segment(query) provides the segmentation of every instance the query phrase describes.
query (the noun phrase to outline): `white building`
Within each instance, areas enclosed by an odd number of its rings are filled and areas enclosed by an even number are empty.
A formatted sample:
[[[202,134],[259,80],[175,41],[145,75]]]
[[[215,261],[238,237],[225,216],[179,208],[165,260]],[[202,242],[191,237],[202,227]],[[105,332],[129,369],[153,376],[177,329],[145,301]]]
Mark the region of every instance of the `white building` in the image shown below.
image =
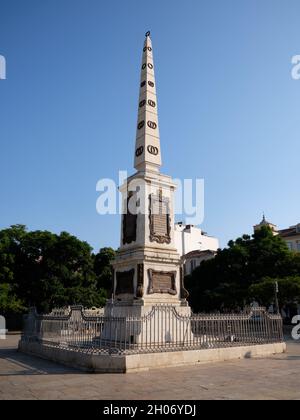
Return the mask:
[[[184,262],[184,267],[185,275],[190,274],[196,267],[200,265],[203,260],[206,260],[214,257],[219,246],[219,242],[217,238],[208,235],[199,228],[193,225],[186,225],[181,222],[175,224],[175,229],[174,233],[175,239],[175,244],[179,254]]]

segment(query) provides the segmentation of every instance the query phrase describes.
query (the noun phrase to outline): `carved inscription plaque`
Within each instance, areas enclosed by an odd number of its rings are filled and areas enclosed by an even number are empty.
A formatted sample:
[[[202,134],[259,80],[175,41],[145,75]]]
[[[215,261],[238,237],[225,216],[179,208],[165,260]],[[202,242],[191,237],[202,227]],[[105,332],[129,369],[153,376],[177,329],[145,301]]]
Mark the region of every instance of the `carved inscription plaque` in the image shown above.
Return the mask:
[[[153,229],[155,233],[155,234],[160,235],[166,236],[168,233],[168,225],[167,220],[168,214],[167,203],[160,202],[156,199],[153,203],[153,225]]]
[[[128,207],[129,201],[131,199],[132,195],[130,195],[127,200],[127,210],[126,214],[123,215],[123,244],[129,244],[132,242],[136,241],[137,218],[137,214],[131,214]]]
[[[121,272],[116,272],[116,283],[117,281],[115,294],[117,295],[124,294],[133,294],[134,292],[134,287],[133,283],[134,277],[134,269],[130,269],[132,270]]]
[[[174,295],[177,293],[175,280],[176,278],[176,271],[165,272],[161,271],[157,271],[150,269],[148,270],[149,278],[149,288],[148,292],[149,294],[160,293],[166,293]]]
[[[150,195],[150,210],[149,214],[150,230],[150,240],[155,241],[159,243],[170,243],[171,240],[170,235],[170,225],[169,204],[169,200],[160,196]]]

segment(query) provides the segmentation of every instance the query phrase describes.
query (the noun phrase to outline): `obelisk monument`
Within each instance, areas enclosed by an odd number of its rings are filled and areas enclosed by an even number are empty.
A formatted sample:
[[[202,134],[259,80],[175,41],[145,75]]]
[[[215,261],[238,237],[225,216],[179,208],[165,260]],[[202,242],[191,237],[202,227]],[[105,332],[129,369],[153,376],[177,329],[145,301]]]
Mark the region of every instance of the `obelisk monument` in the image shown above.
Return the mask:
[[[160,142],[155,74],[152,44],[149,31],[147,32],[143,47],[139,96],[138,105],[138,115],[134,156],[134,165],[136,172],[120,188],[123,199],[123,209],[120,247],[113,265],[114,269],[112,298],[109,302],[115,316],[135,315],[139,316],[149,312],[152,306],[157,304],[174,305],[179,312],[186,314],[190,311],[186,301],[187,293],[183,285],[179,255],[175,247],[174,236],[174,212],[173,197],[176,185],[170,177],[161,173],[160,168],[162,163]]]

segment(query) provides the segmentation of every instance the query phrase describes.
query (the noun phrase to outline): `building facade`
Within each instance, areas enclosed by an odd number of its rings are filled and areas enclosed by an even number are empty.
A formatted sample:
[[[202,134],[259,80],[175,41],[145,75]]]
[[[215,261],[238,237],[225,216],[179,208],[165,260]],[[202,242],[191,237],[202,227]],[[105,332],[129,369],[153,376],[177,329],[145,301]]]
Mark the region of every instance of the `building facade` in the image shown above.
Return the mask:
[[[298,223],[298,224],[285,229],[279,230],[279,235],[286,241],[288,246],[290,250],[300,252],[300,223]]]
[[[297,224],[284,229],[278,229],[278,228],[275,224],[271,223],[266,220],[265,216],[264,215],[262,221],[258,224],[254,226],[254,232],[261,228],[262,226],[266,226],[270,228],[273,232],[274,235],[279,235],[287,244],[290,250],[293,251],[300,252],[300,223]]]
[[[216,252],[219,247],[219,242],[217,238],[208,235],[199,228],[193,225],[186,225],[180,222],[175,224],[174,237],[175,235],[175,244],[179,254],[181,256],[184,268],[184,275],[191,274],[194,269],[201,264],[202,261],[212,258],[216,255]]]
[[[190,275],[195,269],[197,267],[202,263],[202,261],[208,260],[214,258],[217,252],[218,251],[209,250],[199,251],[201,250],[196,250],[188,253],[184,255],[182,259],[183,263],[184,275]]]

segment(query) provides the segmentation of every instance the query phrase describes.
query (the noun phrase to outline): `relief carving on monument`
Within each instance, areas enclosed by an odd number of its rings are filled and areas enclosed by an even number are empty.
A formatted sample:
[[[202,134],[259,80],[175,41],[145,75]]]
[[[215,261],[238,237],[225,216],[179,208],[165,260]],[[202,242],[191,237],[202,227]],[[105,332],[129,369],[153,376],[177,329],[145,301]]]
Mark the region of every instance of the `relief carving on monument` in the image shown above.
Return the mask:
[[[161,271],[157,271],[152,269],[148,269],[149,281],[149,285],[148,294],[161,293],[167,293],[173,295],[177,295],[176,285],[175,280],[176,282],[176,271],[171,271],[167,272]]]
[[[130,213],[129,206],[129,199],[130,201],[134,193],[129,193],[127,200],[126,207],[126,212],[123,216],[123,244],[129,244],[135,241],[136,241],[137,219],[137,214],[134,214]]]
[[[185,288],[184,283],[184,279],[183,268],[181,265],[180,270],[180,295],[182,299],[187,299],[189,297],[189,293]]]
[[[137,269],[137,286],[136,295],[138,298],[142,298],[144,294],[144,264],[140,263],[142,264],[138,264]]]
[[[171,230],[171,226],[169,210],[169,199],[162,196],[161,190],[159,195],[149,194],[149,217],[150,239],[151,242],[165,243],[169,244],[171,242],[171,238],[170,234]]]
[[[115,293],[116,295],[125,294],[134,294],[134,275],[135,269],[130,269],[132,270],[121,272],[116,272],[116,289]]]

